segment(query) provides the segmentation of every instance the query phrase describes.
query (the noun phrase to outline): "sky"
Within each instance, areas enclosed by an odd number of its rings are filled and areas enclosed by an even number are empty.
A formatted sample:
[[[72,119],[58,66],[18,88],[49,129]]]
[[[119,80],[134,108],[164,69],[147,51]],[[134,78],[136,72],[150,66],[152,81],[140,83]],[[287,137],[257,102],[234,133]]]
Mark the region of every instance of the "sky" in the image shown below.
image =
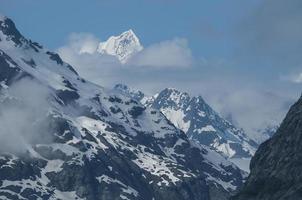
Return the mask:
[[[70,63],[85,77],[101,85],[111,87],[115,84],[121,82],[142,90],[146,93],[151,95],[166,87],[174,87],[195,95],[202,95],[211,106],[224,116],[248,132],[252,132],[268,125],[280,123],[290,106],[301,95],[302,75],[301,57],[302,49],[302,0],[296,0],[190,0],[91,0],[87,1],[75,0],[53,0],[49,1],[33,0],[0,0],[0,13],[12,18],[21,32],[27,37],[60,54],[64,60]],[[110,35],[117,35],[129,29],[133,29],[144,47],[144,59],[126,66],[122,66],[111,58],[101,58],[95,54],[79,54],[79,50],[95,48],[99,42],[106,40]],[[148,66],[142,66],[148,57]]]

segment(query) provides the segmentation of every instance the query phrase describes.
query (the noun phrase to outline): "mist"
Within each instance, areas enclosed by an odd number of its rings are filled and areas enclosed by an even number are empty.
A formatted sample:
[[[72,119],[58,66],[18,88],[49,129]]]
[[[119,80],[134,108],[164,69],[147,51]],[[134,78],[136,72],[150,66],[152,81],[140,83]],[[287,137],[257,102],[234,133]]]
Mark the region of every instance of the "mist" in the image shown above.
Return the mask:
[[[1,89],[1,99],[2,103],[0,109],[0,152],[16,153],[21,154],[26,152],[30,146],[39,143],[44,143],[51,142],[51,132],[47,116],[50,107],[49,100],[48,102],[49,96],[47,88],[32,80],[28,79],[23,79],[11,85],[8,89]]]

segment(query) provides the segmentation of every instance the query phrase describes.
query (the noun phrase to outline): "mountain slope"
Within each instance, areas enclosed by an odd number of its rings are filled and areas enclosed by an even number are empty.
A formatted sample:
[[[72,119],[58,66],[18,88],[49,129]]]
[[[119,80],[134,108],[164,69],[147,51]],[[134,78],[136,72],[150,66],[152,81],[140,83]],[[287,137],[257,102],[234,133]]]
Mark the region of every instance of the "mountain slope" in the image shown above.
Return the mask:
[[[121,35],[117,36],[112,36],[106,41],[99,44],[97,51],[98,52],[102,54],[106,54],[114,56],[118,58],[120,62],[124,64],[125,63],[134,55],[143,49],[143,47],[140,43],[140,42],[138,38],[132,30],[130,28],[130,30],[123,32]]]
[[[232,124],[221,117],[205,102],[201,96],[191,98],[187,93],[184,93],[172,88],[166,88],[158,94],[150,98],[146,97],[138,91],[129,91],[126,86],[118,85],[115,88],[120,91],[123,91],[133,97],[140,101],[148,107],[151,107],[159,110],[177,127],[186,133],[190,139],[200,144],[212,147],[224,156],[228,158],[249,158],[254,154],[257,144],[246,136],[243,130],[238,129]]]
[[[168,121],[157,109],[147,108],[131,98],[115,90],[108,90],[81,78],[71,66],[63,62],[58,55],[45,49],[40,45],[23,37],[9,18],[0,17],[0,82],[1,90],[0,101],[2,106],[0,110],[0,134],[4,141],[2,145],[6,148],[0,148],[0,199],[106,199],[164,199],[221,200],[225,199],[243,184],[244,173],[234,165],[207,147],[190,142],[185,134]]]
[[[302,178],[301,174],[302,166],[301,162],[302,158],[302,145],[301,147],[302,139],[302,98],[300,98],[291,108],[276,133],[272,138],[260,145],[260,146],[251,162],[251,173],[243,189],[237,196],[232,199],[237,200],[285,200],[283,199],[293,200],[302,199]]]

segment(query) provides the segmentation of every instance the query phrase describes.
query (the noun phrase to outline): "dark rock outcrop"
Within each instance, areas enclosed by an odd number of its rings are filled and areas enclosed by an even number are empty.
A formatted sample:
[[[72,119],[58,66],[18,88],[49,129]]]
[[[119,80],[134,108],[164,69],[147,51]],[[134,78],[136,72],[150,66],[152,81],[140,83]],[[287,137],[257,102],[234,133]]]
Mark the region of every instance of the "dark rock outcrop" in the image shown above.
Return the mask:
[[[232,200],[297,200],[302,199],[302,98],[300,98],[290,109],[280,127],[272,138],[260,145],[260,146],[250,164],[251,172],[245,185],[243,188]]]

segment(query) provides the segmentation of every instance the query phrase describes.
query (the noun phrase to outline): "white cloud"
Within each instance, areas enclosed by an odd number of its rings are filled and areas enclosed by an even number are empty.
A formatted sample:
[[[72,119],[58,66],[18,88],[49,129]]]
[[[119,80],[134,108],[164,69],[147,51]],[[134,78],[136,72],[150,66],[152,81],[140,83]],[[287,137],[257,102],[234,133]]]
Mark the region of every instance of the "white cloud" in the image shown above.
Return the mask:
[[[109,82],[111,83],[112,76],[118,76],[118,72],[122,66],[116,58],[112,56],[102,55],[96,52],[97,47],[100,41],[92,34],[82,33],[74,33],[69,36],[67,44],[57,49],[57,51],[64,61],[65,61],[72,65],[81,76],[89,80],[98,84],[105,84],[105,85]]]
[[[293,101],[292,97],[294,96],[292,91],[287,91],[292,94],[286,94],[285,90],[274,84],[268,86],[267,81],[260,82],[258,78],[254,80],[249,78],[250,74],[244,75],[237,71],[229,72],[229,63],[208,61],[210,63],[203,63],[197,66],[185,39],[175,39],[154,44],[146,48],[126,65],[121,65],[119,61],[114,57],[101,55],[97,53],[80,53],[81,44],[90,44],[85,36],[81,37],[77,36],[75,40],[69,40],[70,43],[65,46],[58,49],[59,53],[65,61],[69,62],[81,75],[89,80],[106,87],[111,87],[117,83],[124,83],[142,90],[148,94],[153,94],[161,90],[166,87],[173,87],[196,94],[201,94],[214,109],[226,116],[232,116],[235,122],[250,133],[254,133],[256,129],[263,128],[267,125],[276,124],[280,123],[289,106]],[[96,40],[89,40],[95,41],[95,45],[86,45],[95,47],[97,44]]]
[[[250,133],[255,133],[258,129],[262,129],[268,126],[273,125],[278,125],[282,120],[289,107],[290,104],[285,97],[280,96],[275,93],[256,89],[257,88],[250,88],[248,89],[240,90],[235,90],[224,95],[219,97],[213,102],[224,115],[225,116],[231,116],[235,123],[243,128]]]
[[[302,73],[301,73],[299,74],[298,74],[292,77],[291,81],[295,83],[302,83]]]
[[[181,39],[177,38],[172,40],[164,41],[150,46],[146,48],[138,54],[126,64],[121,64],[116,57],[108,55],[102,55],[95,51],[100,41],[92,34],[84,33],[74,33],[69,36],[67,44],[57,49],[58,54],[59,53],[63,60],[71,64],[79,73],[83,77],[91,81],[104,86],[111,86],[117,83],[126,83],[133,82],[133,77],[135,77],[138,82],[143,81],[152,73],[158,73],[162,70],[186,69],[193,64],[193,57],[185,39]]]
[[[255,139],[260,137],[257,131],[271,126],[279,125],[288,111],[289,107],[295,102],[298,97],[294,92],[289,90],[285,91],[285,87],[280,86],[279,84],[275,85],[270,85],[265,82],[263,83],[252,83],[248,81],[241,80],[236,77],[228,77],[226,76],[217,80],[205,79],[201,81],[197,81],[186,87],[193,89],[195,93],[201,94],[210,105],[218,112],[229,121],[233,122],[236,126],[244,129],[248,135]]]
[[[52,135],[53,131],[51,128],[49,120],[46,114],[50,105],[48,101],[49,94],[47,88],[36,82],[30,79],[22,79],[12,85],[6,90],[1,90],[1,98],[7,97],[0,109],[0,151],[19,153],[25,153],[28,145],[39,143],[47,143],[53,140]]]
[[[129,65],[141,66],[159,67],[157,68],[165,67],[190,67],[193,63],[193,57],[190,48],[188,47],[188,43],[186,39],[174,38],[176,39],[164,41],[150,46],[146,48],[131,59]]]
[[[87,33],[72,33],[69,37],[69,45],[68,43],[69,48],[70,48],[76,52],[77,52],[80,54],[86,53],[90,53],[91,54],[95,52],[99,43],[100,42],[98,38],[91,34]]]
[[[302,83],[302,72],[300,73],[290,73],[290,74],[285,76],[281,76],[280,79],[286,81],[293,83],[299,84]]]

